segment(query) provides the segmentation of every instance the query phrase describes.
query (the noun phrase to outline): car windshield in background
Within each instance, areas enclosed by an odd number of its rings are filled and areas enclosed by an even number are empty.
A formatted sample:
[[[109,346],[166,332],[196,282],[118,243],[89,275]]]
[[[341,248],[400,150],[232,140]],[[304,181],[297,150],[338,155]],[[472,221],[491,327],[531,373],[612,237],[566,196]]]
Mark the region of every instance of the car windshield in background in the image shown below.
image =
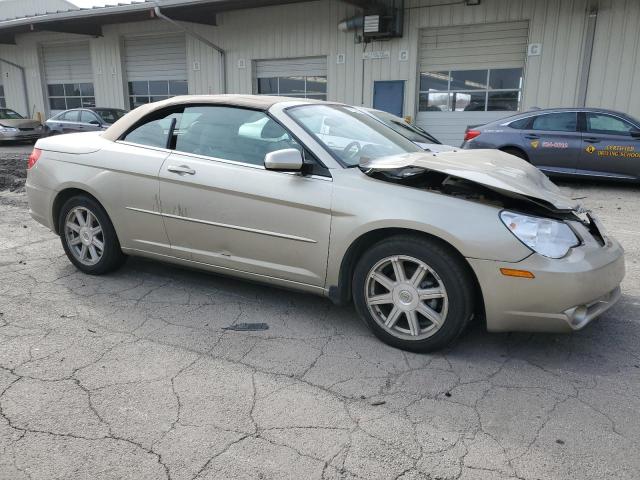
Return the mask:
[[[364,161],[399,154],[422,151],[419,147],[409,140],[363,112],[353,107],[337,105],[306,105],[288,109],[288,114],[319,141],[338,161],[349,166],[355,166]]]
[[[113,109],[94,109],[93,111],[99,115],[104,121],[111,124],[115,122],[122,117],[127,113],[125,110]]]
[[[427,133],[407,123],[402,119],[393,115],[383,112],[372,112],[372,114],[387,126],[413,142],[422,143],[427,143],[442,144],[436,139]]]
[[[0,109],[0,119],[8,120],[11,119],[22,119],[25,118],[21,116],[21,115],[14,111],[9,109]]]

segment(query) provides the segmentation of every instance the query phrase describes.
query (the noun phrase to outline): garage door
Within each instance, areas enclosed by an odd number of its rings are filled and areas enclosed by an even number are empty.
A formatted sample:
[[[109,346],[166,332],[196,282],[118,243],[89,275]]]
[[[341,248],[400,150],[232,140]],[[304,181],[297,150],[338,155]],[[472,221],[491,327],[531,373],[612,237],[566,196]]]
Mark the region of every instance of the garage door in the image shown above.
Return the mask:
[[[462,142],[464,131],[467,125],[486,123],[512,114],[520,109],[524,69],[528,39],[528,21],[496,23],[435,28],[421,30],[419,44],[419,110],[416,122],[446,144],[458,145]]]
[[[0,62],[0,107],[6,107],[6,100],[4,87],[3,82],[3,78],[4,76],[2,70],[2,62]]]
[[[69,44],[47,45],[42,46],[42,57],[48,96],[50,113],[53,114],[66,109],[75,108],[83,106],[95,106],[95,102],[89,42],[75,42]]]
[[[186,43],[184,35],[165,35],[159,36],[127,37],[124,42],[125,69],[128,83],[129,99],[131,109],[146,103],[162,100],[174,96],[188,93],[186,53]]]
[[[304,57],[303,58],[260,60],[255,62],[255,75],[256,79],[254,93],[263,94],[317,99],[326,100],[327,86],[327,57]]]

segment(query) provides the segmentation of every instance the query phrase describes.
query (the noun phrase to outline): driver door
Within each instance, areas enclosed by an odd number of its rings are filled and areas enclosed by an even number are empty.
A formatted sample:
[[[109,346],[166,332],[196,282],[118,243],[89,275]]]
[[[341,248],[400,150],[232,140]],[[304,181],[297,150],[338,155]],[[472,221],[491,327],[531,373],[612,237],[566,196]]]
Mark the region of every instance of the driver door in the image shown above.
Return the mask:
[[[178,257],[215,266],[221,269],[286,280],[323,288],[325,279],[331,218],[332,181],[329,174],[311,176],[266,170],[263,165],[265,153],[286,148],[302,148],[287,131],[263,112],[232,107],[214,106],[185,107],[175,141],[175,150],[165,161],[160,171],[160,193],[163,217],[173,253]]]

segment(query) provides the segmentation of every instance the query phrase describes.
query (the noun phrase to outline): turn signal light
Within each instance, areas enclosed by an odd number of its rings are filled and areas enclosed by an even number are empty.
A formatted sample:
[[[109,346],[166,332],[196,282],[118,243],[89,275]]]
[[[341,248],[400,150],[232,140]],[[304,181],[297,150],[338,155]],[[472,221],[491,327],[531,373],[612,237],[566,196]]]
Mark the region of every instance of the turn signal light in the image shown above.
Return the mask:
[[[535,278],[534,274],[532,272],[524,270],[513,269],[505,268],[500,268],[500,271],[503,275],[508,276],[531,279]]]
[[[34,148],[32,152],[28,158],[27,166],[27,170],[31,168],[35,165],[39,158],[41,154],[41,150],[36,148]]]
[[[477,130],[469,129],[467,129],[465,133],[464,140],[465,141],[469,141],[475,138],[481,134],[481,131]]]

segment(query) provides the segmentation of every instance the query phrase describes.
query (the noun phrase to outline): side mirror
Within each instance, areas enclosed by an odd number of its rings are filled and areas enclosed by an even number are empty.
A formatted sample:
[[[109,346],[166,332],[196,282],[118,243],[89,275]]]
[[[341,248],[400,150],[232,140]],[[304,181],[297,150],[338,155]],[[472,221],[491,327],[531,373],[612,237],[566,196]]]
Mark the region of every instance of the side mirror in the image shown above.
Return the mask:
[[[264,161],[264,165],[267,170],[284,171],[301,171],[303,166],[303,158],[301,153],[299,150],[291,148],[292,149],[284,149],[266,153]]]
[[[98,127],[100,126],[100,122],[96,120],[91,120],[89,123],[89,125],[96,125],[94,126]]]

